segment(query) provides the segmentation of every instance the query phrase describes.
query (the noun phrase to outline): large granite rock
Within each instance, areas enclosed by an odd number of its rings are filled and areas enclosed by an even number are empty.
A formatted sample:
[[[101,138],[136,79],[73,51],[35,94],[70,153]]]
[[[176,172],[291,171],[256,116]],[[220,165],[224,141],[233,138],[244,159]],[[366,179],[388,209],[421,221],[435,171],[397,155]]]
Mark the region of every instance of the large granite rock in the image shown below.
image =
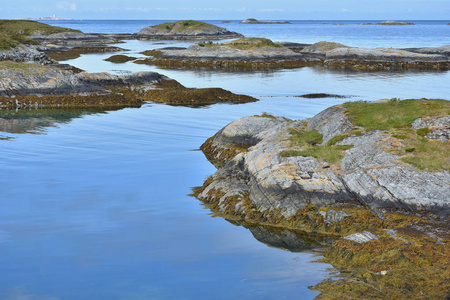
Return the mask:
[[[23,46],[16,47],[6,51],[0,52],[0,61],[28,62],[32,62],[44,65],[47,64],[52,64],[56,62],[47,56],[43,51],[45,47],[37,46],[31,46],[21,45]]]
[[[163,80],[167,80],[168,78],[158,73],[152,72],[140,72],[129,75],[112,75],[108,73],[94,73],[96,74],[83,73],[75,74],[70,71],[36,65],[26,65],[25,70],[22,66],[18,65],[14,68],[4,68],[0,69],[0,96],[9,97],[16,95],[61,95],[65,94],[80,95],[89,95],[95,93],[105,94],[111,92],[106,86],[120,86],[136,84],[152,84]]]
[[[436,211],[444,214],[450,212],[450,171],[420,171],[399,161],[399,156],[386,151],[392,147],[389,134],[379,131],[370,131],[357,135],[349,135],[336,145],[352,145],[351,149],[345,151],[345,156],[341,161],[340,167],[332,167],[325,161],[312,157],[295,156],[283,157],[280,152],[292,149],[289,139],[293,130],[305,130],[305,126],[302,122],[279,118],[264,120],[256,116],[238,120],[226,126],[202,146],[207,155],[214,155],[214,159],[225,160],[218,170],[202,188],[197,197],[203,201],[210,203],[218,201],[220,210],[227,211],[230,198],[238,203],[232,202],[236,211],[244,215],[248,214],[244,204],[246,196],[260,213],[269,214],[273,211],[280,211],[284,217],[292,217],[299,210],[311,204],[321,207],[339,207],[343,206],[366,207],[377,213],[383,208],[395,208],[402,211]],[[333,136],[351,131],[356,128],[345,115],[345,109],[336,105],[308,120],[307,127],[311,130],[317,130],[324,135],[324,144]],[[235,143],[246,146],[232,155],[222,155]],[[345,217],[324,213],[323,220]],[[443,120],[437,120],[440,125]]]
[[[144,38],[156,37],[161,38],[192,38],[223,39],[240,37],[243,35],[229,31],[225,28],[202,22],[189,20],[187,21],[181,21],[170,23],[165,23],[157,25],[145,27],[138,32],[137,36]]]

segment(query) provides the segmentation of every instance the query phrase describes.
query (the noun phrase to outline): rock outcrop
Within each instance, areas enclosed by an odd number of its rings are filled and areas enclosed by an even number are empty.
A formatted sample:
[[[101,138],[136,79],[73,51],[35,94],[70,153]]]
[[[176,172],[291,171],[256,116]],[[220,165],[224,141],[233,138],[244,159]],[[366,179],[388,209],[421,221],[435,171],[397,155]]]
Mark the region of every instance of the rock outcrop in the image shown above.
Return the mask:
[[[412,298],[426,290],[431,298],[444,299],[450,286],[447,279],[450,270],[448,262],[450,235],[448,231],[448,221],[450,213],[450,167],[447,156],[442,157],[444,165],[433,171],[420,170],[403,162],[403,157],[416,150],[406,146],[408,141],[438,147],[448,154],[449,140],[423,142],[422,138],[427,132],[448,127],[450,102],[441,100],[405,100],[405,102],[394,101],[383,104],[345,104],[329,108],[306,121],[295,121],[269,115],[246,117],[230,123],[203,144],[201,148],[209,160],[219,168],[201,187],[194,189],[194,195],[217,215],[230,219],[235,223],[249,228],[256,239],[269,245],[295,251],[303,251],[316,245],[297,238],[287,228],[306,232],[331,234],[333,242],[326,251],[323,260],[346,272],[343,279],[324,280],[313,288],[328,299],[346,299],[351,291],[352,298],[359,299],[368,297],[382,299],[393,296],[399,299]],[[396,120],[395,125],[387,130],[367,129],[374,124],[356,119],[368,105],[377,105],[369,112],[374,113],[380,107],[397,112],[377,111],[376,126]],[[417,119],[400,126],[398,112],[409,110]],[[326,154],[339,149],[345,152],[336,163],[330,162],[334,155]],[[379,118],[380,113],[395,116],[386,118]],[[435,153],[427,152],[428,156],[439,159]],[[424,115],[418,118],[418,109]]]
[[[87,34],[80,32],[64,32],[60,33],[56,33],[48,35],[34,34],[29,37],[35,40],[45,44],[65,45],[72,46],[77,46],[87,44],[103,44],[116,43],[120,41],[108,35],[92,33]]]
[[[414,52],[397,49],[387,48],[376,48],[372,49],[364,48],[355,48],[347,47],[345,48],[336,48],[326,52],[325,57],[324,64],[329,67],[345,68],[370,71],[383,70],[398,70],[415,69],[446,70],[450,69],[450,61],[449,57],[441,54],[424,54],[419,51]]]
[[[253,18],[249,18],[240,22],[239,24],[291,24],[290,22],[286,21],[278,21],[262,20],[258,20]]]
[[[49,58],[44,52],[46,49],[45,47],[37,46],[29,46],[23,45],[21,46],[15,47],[10,50],[5,50],[7,51],[0,52],[0,61],[28,62],[32,62],[37,63],[43,65],[57,63],[53,59]]]
[[[241,37],[243,35],[229,31],[225,28],[202,22],[190,20],[181,21],[170,23],[165,23],[157,25],[145,27],[136,34],[139,39],[154,39],[156,38],[161,39],[225,39]]]
[[[158,65],[170,68],[184,67],[186,68],[243,69],[294,68],[316,65],[323,65],[333,68],[353,69],[366,71],[397,70],[450,70],[450,63],[449,46],[408,49],[378,48],[373,49],[350,47],[338,43],[322,41],[311,45],[288,43],[274,43],[268,39],[256,38],[245,38],[221,43],[205,42],[190,46],[186,49],[157,49],[143,53],[152,57],[135,61],[142,64]]]
[[[222,43],[200,43],[196,45],[192,45],[185,49],[158,49],[149,53],[152,57],[148,59],[139,60],[135,63],[142,63],[160,65],[170,67],[200,67],[221,68],[225,69],[230,68],[255,69],[266,68],[290,68],[311,65],[302,54],[296,53],[290,49],[274,43],[268,39],[256,38],[245,38]]]
[[[114,75],[107,73],[76,73],[58,68],[39,65],[9,62],[0,62],[0,108],[45,108],[93,107],[98,108],[113,107],[140,106],[146,101],[151,101],[176,105],[194,106],[207,105],[221,102],[238,103],[257,101],[255,98],[243,95],[238,95],[231,92],[218,88],[190,89],[183,86],[174,80],[155,72],[139,72],[127,75]]]
[[[371,208],[375,212],[386,207],[407,211],[434,211],[450,213],[450,172],[445,170],[432,172],[420,171],[399,161],[400,156],[385,149],[392,149],[391,137],[387,133],[377,130],[346,136],[335,145],[350,145],[338,167],[331,167],[327,161],[310,156],[283,156],[283,152],[293,148],[288,139],[294,131],[305,130],[304,123],[277,117],[256,117],[243,118],[229,124],[201,146],[210,161],[221,167],[210,179],[198,195],[199,199],[208,203],[218,201],[220,210],[226,211],[229,207],[228,199],[238,213],[247,214],[243,203],[245,196],[262,215],[271,215],[276,208],[285,217],[291,217],[309,205],[320,207],[362,206]],[[317,130],[323,137],[322,145],[327,145],[332,138],[361,129],[348,119],[345,108],[335,106],[324,111],[307,121],[308,131]],[[417,127],[437,125],[441,127],[448,126],[448,117],[423,124],[416,120]]]

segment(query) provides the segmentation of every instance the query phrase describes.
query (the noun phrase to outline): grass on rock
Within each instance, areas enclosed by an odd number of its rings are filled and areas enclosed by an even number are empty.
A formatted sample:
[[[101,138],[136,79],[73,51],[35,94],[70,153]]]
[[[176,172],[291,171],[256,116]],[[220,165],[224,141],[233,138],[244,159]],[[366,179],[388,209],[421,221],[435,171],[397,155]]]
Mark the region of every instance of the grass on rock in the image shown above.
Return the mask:
[[[0,50],[8,50],[21,44],[35,45],[40,43],[28,37],[33,34],[39,34],[44,36],[56,33],[69,32],[80,32],[82,31],[61,27],[53,26],[34,21],[24,20],[0,20]]]

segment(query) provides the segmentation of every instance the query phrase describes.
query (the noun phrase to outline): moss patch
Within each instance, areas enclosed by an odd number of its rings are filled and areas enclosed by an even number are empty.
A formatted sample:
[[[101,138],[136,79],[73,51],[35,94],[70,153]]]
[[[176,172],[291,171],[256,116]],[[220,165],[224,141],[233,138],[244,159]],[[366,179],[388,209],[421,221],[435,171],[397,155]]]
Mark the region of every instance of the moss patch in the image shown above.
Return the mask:
[[[135,57],[132,57],[124,55],[114,55],[110,57],[104,60],[107,61],[115,63],[125,63],[129,61],[132,61],[136,59]]]
[[[132,98],[125,97],[118,93],[111,93],[113,94],[84,96],[70,95],[48,95],[41,97],[33,95],[21,96],[17,96],[14,98],[0,97],[0,108],[27,108],[31,109],[40,108],[99,108],[104,109],[113,108],[136,107],[140,107],[144,102],[136,97]]]
[[[154,65],[164,68],[171,69],[177,68],[190,69],[216,69],[239,70],[261,70],[282,69],[280,68],[290,69],[318,65],[319,62],[299,60],[276,60],[254,61],[249,60],[247,61],[224,60],[212,59],[195,59],[173,58],[159,58],[155,53],[155,57],[137,60],[133,63],[141,64]]]
[[[388,101],[380,103],[356,102],[344,103],[350,121],[366,130],[381,130],[385,131],[394,138],[391,142],[392,148],[387,150],[395,154],[402,155],[401,161],[410,164],[421,170],[435,171],[446,170],[450,170],[450,164],[448,160],[448,154],[450,151],[450,142],[428,140],[423,137],[429,132],[428,128],[424,129],[414,130],[411,127],[412,122],[418,118],[427,117],[436,117],[445,116],[450,113],[450,101],[438,99],[426,99],[418,100],[412,99],[400,101],[396,99],[393,99]],[[346,136],[341,135],[333,138],[329,143],[334,143]]]
[[[209,28],[213,27],[217,27],[215,25],[193,20],[183,20],[181,21],[173,22],[169,22],[151,26],[152,28],[156,28],[162,30],[167,30],[172,32],[181,33],[188,30],[196,30]]]
[[[266,47],[283,48],[283,46],[279,44],[277,44],[273,42],[269,39],[263,38],[243,38],[239,39],[224,43],[211,43],[213,42],[205,43],[199,43],[200,46],[212,47],[225,46],[236,49],[243,50],[248,50],[257,48]]]
[[[328,145],[320,146],[317,144],[321,144],[323,136],[316,130],[309,131],[305,129],[291,129],[290,132],[291,136],[289,139],[291,142],[291,147],[300,148],[300,150],[293,149],[291,150],[285,150],[279,153],[283,157],[299,156],[310,157],[314,157],[318,159],[321,159],[331,164],[335,164],[339,162],[344,156],[344,151],[350,149],[353,145]]]
[[[193,89],[185,87],[173,80],[167,80],[157,84],[155,89],[146,91],[141,94],[141,97],[148,101],[170,104],[171,105],[179,105],[196,107],[219,103],[244,103],[258,101],[254,98],[249,96],[235,94],[229,91],[219,88],[209,88]]]
[[[353,60],[349,60],[337,59],[335,60],[327,60],[323,63],[329,67],[345,69],[351,69],[361,71],[391,71],[414,70],[450,70],[450,62],[391,62],[375,61]]]

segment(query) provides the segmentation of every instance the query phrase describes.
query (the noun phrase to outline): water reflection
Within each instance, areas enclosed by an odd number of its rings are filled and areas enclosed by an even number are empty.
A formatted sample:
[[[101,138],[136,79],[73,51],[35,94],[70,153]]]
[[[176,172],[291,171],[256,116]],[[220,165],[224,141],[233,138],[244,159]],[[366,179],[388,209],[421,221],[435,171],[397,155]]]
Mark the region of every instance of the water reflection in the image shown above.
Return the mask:
[[[22,134],[26,133],[35,134],[44,134],[47,127],[57,127],[57,124],[67,124],[76,118],[80,118],[86,115],[97,114],[106,114],[107,112],[103,110],[97,109],[32,109],[29,110],[22,109],[18,110],[0,110],[0,131],[15,134]],[[11,137],[3,137],[0,134],[0,139],[11,139]],[[118,109],[110,109],[114,111]]]
[[[330,235],[326,235],[318,233],[309,232],[298,230],[294,230],[264,225],[258,225],[247,223],[244,221],[239,221],[226,218],[224,219],[236,226],[241,226],[248,229],[255,239],[259,242],[271,247],[297,253],[317,251],[322,251],[326,247],[331,246],[335,239]],[[214,212],[212,216],[215,216]]]

